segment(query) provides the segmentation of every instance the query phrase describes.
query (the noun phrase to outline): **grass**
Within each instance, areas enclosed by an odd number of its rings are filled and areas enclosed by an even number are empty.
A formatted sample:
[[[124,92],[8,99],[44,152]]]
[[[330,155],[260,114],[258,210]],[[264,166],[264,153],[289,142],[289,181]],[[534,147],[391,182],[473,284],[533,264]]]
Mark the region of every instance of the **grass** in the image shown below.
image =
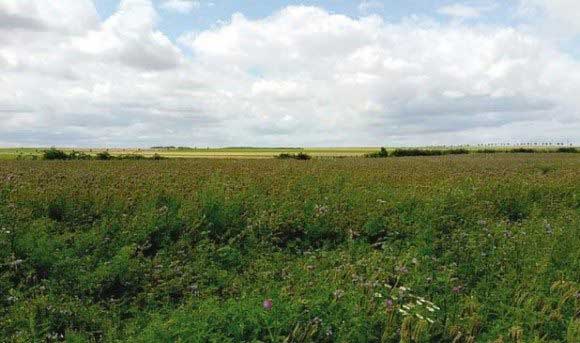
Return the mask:
[[[137,154],[149,157],[158,154],[164,157],[173,158],[216,158],[220,159],[227,158],[233,159],[250,158],[273,158],[281,154],[295,154],[300,152],[317,157],[348,157],[363,156],[368,153],[373,152],[377,148],[240,148],[233,147],[231,148],[214,148],[180,149],[134,149],[130,148],[124,149],[74,149],[81,152],[92,155],[96,155],[100,152],[107,151],[112,155],[116,156],[121,155],[133,155]],[[0,159],[30,159],[34,156],[40,158],[46,148],[0,148]],[[72,149],[62,148],[61,150],[70,153]]]
[[[579,342],[580,320],[580,154],[473,154],[385,159],[239,160],[216,159],[85,161],[0,161],[0,337],[7,341],[24,342],[38,341],[235,342],[245,341],[304,342],[430,342]],[[271,300],[272,307],[262,305]]]

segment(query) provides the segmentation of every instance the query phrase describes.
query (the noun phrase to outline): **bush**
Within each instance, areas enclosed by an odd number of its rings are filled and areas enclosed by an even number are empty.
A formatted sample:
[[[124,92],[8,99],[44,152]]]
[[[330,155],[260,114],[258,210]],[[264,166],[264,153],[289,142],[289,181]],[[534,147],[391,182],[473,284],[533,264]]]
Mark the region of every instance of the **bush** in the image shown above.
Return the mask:
[[[311,156],[305,153],[301,152],[300,152],[297,154],[282,153],[277,156],[278,159],[287,159],[306,160],[310,160],[311,158]]]
[[[101,152],[97,153],[96,158],[98,160],[110,160],[114,158],[108,151],[103,151],[105,152]]]
[[[366,157],[371,158],[384,158],[389,156],[389,154],[385,147],[381,147],[380,151],[372,153],[366,155]]]
[[[61,150],[57,150],[56,148],[50,148],[52,149],[45,150],[43,154],[43,159],[48,160],[66,160],[70,159],[70,156],[65,152]]]
[[[476,153],[482,153],[489,154],[496,153],[499,151],[495,149],[479,149],[481,150],[477,150]]]
[[[48,160],[89,160],[93,158],[86,153],[73,150],[71,153],[67,153],[61,150],[54,148],[48,149],[50,150],[45,150],[43,154],[43,159]]]
[[[136,154],[127,154],[123,155],[120,155],[116,157],[116,159],[125,160],[141,160],[146,159],[146,157],[142,155]]]
[[[510,150],[507,152],[516,153],[536,153],[537,151],[533,149],[529,148],[515,148]]]
[[[391,156],[399,157],[414,156],[439,156],[444,155],[444,151],[440,150],[418,149],[395,149],[391,154]]]
[[[574,147],[561,147],[556,150],[556,152],[561,153],[577,153],[580,151]]]
[[[83,152],[75,151],[74,150],[68,155],[70,160],[88,160],[92,159],[92,156]]]

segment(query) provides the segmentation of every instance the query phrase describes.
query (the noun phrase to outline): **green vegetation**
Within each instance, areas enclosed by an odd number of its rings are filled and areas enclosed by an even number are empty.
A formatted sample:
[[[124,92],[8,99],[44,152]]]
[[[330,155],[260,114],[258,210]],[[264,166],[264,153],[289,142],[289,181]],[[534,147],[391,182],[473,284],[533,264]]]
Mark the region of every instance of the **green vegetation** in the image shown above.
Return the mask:
[[[562,147],[555,150],[559,153],[576,153],[580,152],[577,148],[573,147]]]
[[[56,148],[52,148],[44,151],[42,156],[44,160],[87,160],[92,159],[92,156],[87,154],[83,152],[75,151],[74,150],[69,153],[62,150],[54,149]]]
[[[247,147],[207,148],[176,147],[170,146],[158,146],[147,149],[114,148],[108,149],[76,149],[58,148],[64,153],[69,154],[76,152],[90,156],[96,159],[102,159],[98,155],[104,153],[111,157],[122,156],[129,156],[133,158],[137,155],[145,157],[152,157],[156,155],[166,158],[229,158],[233,159],[252,158],[275,158],[282,154],[294,154],[303,153],[315,158],[354,157],[387,157],[396,150],[403,151],[395,153],[409,156],[413,150],[419,151],[419,155],[432,155],[436,156],[456,153],[460,154],[471,153],[510,153],[513,148],[502,146],[488,148],[468,147],[441,147],[404,149],[384,148],[379,149],[375,148],[311,148],[271,147],[267,148]],[[45,148],[0,148],[0,160],[11,159],[30,160],[42,158]],[[529,152],[546,153],[575,153],[579,152],[578,148],[558,146],[546,146],[522,147],[514,149],[524,149]]]
[[[306,160],[310,160],[311,158],[311,156],[302,152],[297,153],[299,154],[295,154],[283,153],[278,155],[277,158],[280,159],[287,159]]]
[[[381,147],[380,151],[372,153],[366,155],[366,157],[373,158],[384,158],[389,157],[389,153],[386,148],[382,147]]]
[[[0,335],[4,341],[25,342],[39,341],[228,342],[254,341],[389,342],[579,342],[580,320],[580,156],[576,154],[473,155],[376,159],[313,159],[309,161],[251,160],[209,160],[15,161],[0,162]]]
[[[45,150],[42,156],[44,160],[89,160],[93,159],[100,160],[142,160],[147,159],[160,160],[166,158],[156,153],[148,157],[144,155],[138,154],[132,154],[112,155],[107,151],[98,152],[95,156],[90,155],[83,152],[74,151],[74,150],[69,153],[62,150],[51,148],[52,149]]]
[[[399,157],[422,156],[432,156],[455,155],[468,154],[471,152],[466,149],[419,149],[415,148],[411,149],[402,149],[400,148],[393,150],[390,154],[386,148],[382,147],[378,152],[371,153],[366,155],[366,157],[373,158]]]

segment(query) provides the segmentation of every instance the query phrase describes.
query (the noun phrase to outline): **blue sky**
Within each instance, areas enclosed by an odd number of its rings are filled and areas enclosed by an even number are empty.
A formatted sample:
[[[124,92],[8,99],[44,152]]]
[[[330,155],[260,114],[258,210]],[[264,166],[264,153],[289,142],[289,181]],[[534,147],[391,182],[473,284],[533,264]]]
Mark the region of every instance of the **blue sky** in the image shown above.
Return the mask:
[[[397,22],[404,18],[412,16],[424,16],[443,21],[451,20],[451,18],[438,12],[443,7],[457,4],[457,1],[451,0],[438,1],[434,0],[378,0],[370,1],[338,0],[299,1],[277,0],[248,0],[244,1],[222,0],[199,0],[199,7],[187,13],[181,13],[163,9],[163,0],[155,0],[154,3],[160,16],[159,28],[174,40],[185,32],[204,30],[228,21],[234,13],[241,13],[252,20],[266,17],[288,6],[295,5],[301,5],[321,7],[332,13],[342,14],[352,17],[358,17],[373,14],[379,15],[387,21]],[[489,8],[480,17],[467,19],[474,22],[489,24],[507,24],[514,25],[520,23],[516,14],[517,1],[500,1],[480,0],[461,3],[478,8]],[[116,11],[120,0],[95,0],[95,6],[103,19],[107,18]],[[364,3],[368,4],[366,11]]]
[[[395,146],[537,141],[580,142],[580,0],[321,0],[317,1],[135,0],[0,0],[0,146],[145,147],[159,145],[196,146]]]

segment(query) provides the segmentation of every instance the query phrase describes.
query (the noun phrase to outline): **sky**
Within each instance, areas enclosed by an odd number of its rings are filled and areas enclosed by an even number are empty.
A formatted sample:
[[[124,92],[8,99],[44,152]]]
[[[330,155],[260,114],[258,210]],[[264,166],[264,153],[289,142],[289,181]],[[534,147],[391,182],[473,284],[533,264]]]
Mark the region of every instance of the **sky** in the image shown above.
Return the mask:
[[[543,142],[580,143],[580,0],[404,0],[320,0],[316,1],[258,0],[0,0],[0,146],[116,147],[183,146],[400,146]]]

